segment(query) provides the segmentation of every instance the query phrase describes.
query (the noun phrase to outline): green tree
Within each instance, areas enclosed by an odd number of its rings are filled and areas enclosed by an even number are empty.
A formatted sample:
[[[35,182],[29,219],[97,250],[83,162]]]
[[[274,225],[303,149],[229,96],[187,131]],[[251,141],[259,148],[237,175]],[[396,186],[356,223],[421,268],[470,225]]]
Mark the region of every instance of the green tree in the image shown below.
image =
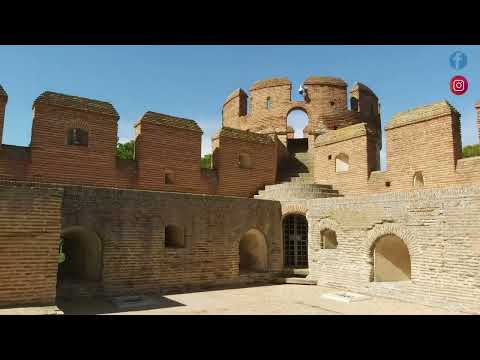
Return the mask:
[[[480,144],[477,144],[473,145],[469,145],[464,147],[462,151],[463,155],[463,158],[473,157],[476,156],[480,156]]]
[[[120,159],[133,159],[134,157],[134,144],[135,144],[133,140],[130,141],[122,144],[120,143],[117,144],[117,157]]]
[[[201,159],[201,168],[210,169],[211,167],[211,163],[212,155],[210,154],[205,154]]]

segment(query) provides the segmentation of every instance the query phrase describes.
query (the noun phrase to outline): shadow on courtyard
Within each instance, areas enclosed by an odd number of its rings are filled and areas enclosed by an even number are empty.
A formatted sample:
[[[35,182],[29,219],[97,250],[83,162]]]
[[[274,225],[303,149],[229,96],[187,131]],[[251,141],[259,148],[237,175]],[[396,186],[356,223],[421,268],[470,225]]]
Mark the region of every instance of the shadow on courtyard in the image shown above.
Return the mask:
[[[56,305],[65,315],[87,315],[110,314],[131,311],[135,311],[150,310],[184,306],[186,305],[162,296],[155,296],[154,299],[155,300],[154,304],[141,306],[124,307],[119,308],[113,304],[109,298],[79,298],[73,299],[61,298],[57,298]]]
[[[119,309],[112,301],[113,298],[105,297],[78,297],[68,298],[70,297],[57,296],[56,305],[65,315],[90,315],[109,314],[122,313],[130,311],[136,311],[151,310],[178,307],[185,307],[187,305],[168,298],[162,295],[155,295],[149,297],[155,300],[155,304],[147,306],[134,306],[130,308],[123,307]],[[230,285],[215,285],[200,287],[195,287],[184,290],[185,291],[172,292],[166,295],[196,293],[202,293],[222,290],[243,289],[255,287],[266,287],[278,284],[268,283],[256,283],[258,284]]]

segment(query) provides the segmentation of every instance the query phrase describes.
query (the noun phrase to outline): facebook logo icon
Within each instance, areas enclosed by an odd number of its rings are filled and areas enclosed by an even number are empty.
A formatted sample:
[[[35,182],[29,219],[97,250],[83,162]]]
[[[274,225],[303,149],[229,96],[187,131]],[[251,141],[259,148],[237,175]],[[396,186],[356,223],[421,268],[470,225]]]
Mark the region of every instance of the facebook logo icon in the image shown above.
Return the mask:
[[[460,51],[455,51],[450,57],[450,63],[451,67],[457,70],[463,69],[467,64],[467,58],[466,54]]]

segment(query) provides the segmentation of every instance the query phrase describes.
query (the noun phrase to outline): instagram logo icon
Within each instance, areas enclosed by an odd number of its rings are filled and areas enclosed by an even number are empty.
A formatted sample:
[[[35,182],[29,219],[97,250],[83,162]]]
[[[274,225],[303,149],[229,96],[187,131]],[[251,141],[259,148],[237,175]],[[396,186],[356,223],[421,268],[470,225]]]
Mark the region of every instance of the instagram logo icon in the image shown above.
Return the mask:
[[[468,89],[468,82],[466,78],[462,76],[458,75],[453,77],[450,82],[450,88],[453,94],[457,95],[461,95],[465,93]]]

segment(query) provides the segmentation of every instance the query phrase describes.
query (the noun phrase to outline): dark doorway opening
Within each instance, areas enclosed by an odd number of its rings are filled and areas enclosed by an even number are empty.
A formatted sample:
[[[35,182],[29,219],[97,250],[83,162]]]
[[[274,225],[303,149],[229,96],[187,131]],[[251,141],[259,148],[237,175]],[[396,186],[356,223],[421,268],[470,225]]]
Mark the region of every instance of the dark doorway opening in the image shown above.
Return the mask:
[[[94,295],[100,284],[102,275],[102,244],[100,239],[96,233],[81,226],[72,226],[62,231],[60,245],[59,263],[57,277],[57,296],[68,298],[79,296],[85,296]]]

